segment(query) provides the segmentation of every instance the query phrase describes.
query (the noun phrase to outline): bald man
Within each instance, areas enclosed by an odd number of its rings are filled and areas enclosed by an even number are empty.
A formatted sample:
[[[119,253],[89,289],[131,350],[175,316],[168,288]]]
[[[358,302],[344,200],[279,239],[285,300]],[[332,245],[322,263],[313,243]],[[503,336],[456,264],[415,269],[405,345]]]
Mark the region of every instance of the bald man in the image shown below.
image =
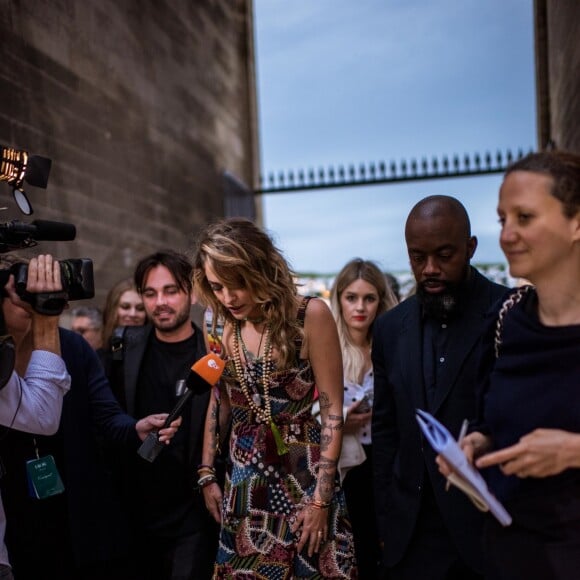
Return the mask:
[[[391,579],[465,580],[483,578],[483,564],[480,544],[482,517],[462,492],[455,489],[445,491],[445,479],[438,471],[432,449],[423,441],[415,417],[416,408],[428,410],[457,436],[463,420],[475,418],[478,340],[483,330],[485,314],[507,289],[486,279],[469,265],[477,246],[477,239],[471,233],[469,217],[463,205],[453,197],[431,196],[420,201],[412,209],[406,222],[405,235],[410,264],[416,281],[416,294],[380,317],[375,324],[372,352],[375,380],[374,410],[372,422],[374,477],[379,533],[384,546],[383,561],[385,576]]]

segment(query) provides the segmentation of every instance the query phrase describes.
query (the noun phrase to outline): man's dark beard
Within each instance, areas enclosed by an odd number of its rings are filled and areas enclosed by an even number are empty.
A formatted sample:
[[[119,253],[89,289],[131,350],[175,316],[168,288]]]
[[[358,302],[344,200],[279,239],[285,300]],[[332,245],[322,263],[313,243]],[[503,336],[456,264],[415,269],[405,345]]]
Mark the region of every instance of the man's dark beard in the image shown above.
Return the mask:
[[[423,307],[424,314],[429,317],[439,321],[446,321],[453,317],[458,311],[464,291],[464,282],[457,283],[437,281],[445,286],[445,290],[441,293],[433,294],[426,292],[422,282],[417,285],[417,295],[419,300]]]

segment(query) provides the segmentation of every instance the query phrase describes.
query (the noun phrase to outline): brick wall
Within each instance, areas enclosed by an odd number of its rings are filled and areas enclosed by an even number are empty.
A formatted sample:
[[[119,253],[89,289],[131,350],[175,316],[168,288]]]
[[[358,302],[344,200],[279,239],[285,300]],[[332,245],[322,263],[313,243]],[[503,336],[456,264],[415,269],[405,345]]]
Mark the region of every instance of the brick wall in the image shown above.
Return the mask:
[[[163,246],[186,251],[198,226],[224,213],[222,172],[226,169],[251,186],[255,184],[258,164],[256,134],[251,1],[240,0],[36,0],[32,1],[0,0],[0,142],[52,158],[53,162],[48,189],[26,188],[36,213],[30,218],[24,218],[16,209],[6,184],[0,183],[0,204],[9,208],[1,212],[0,221],[37,218],[71,222],[77,225],[77,240],[66,243],[44,243],[38,248],[65,257],[90,257],[94,260],[97,296],[93,302],[101,306],[109,286],[132,271],[138,258]]]
[[[540,108],[549,117],[540,124],[540,146],[544,145],[543,141],[550,135],[555,142],[558,148],[580,152],[580,43],[579,39],[580,21],[580,3],[576,0],[536,0],[536,55],[541,54],[542,46],[538,47],[538,40],[545,44],[545,64],[539,67],[538,85],[547,87],[547,94],[539,96]]]

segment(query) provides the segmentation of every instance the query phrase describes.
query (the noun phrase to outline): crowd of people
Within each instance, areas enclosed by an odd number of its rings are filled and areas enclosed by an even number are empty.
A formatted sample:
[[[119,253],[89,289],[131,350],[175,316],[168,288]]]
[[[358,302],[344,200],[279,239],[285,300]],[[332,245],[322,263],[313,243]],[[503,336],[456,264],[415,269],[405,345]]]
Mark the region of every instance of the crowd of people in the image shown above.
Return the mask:
[[[555,151],[531,154],[509,166],[498,194],[499,240],[514,278],[526,279],[527,285],[511,289],[490,281],[470,264],[478,246],[467,211],[455,197],[426,196],[411,209],[403,229],[416,291],[409,297],[396,296],[392,279],[369,259],[349,259],[334,280],[329,302],[299,294],[294,272],[266,232],[245,218],[223,219],[202,228],[190,255],[163,249],[140,259],[133,273],[110,289],[104,307],[83,306],[72,309],[70,331],[58,327],[58,320],[16,294],[12,275],[2,290],[1,335],[10,337],[15,367],[0,391],[0,454],[5,470],[0,482],[5,515],[0,507],[0,578],[143,579],[157,580],[335,578],[439,580],[547,578],[576,579],[580,565],[580,289],[580,155]],[[513,518],[508,527],[475,508],[466,495],[446,482],[454,467],[434,451],[422,435],[415,416],[417,409],[428,411],[456,436],[469,421],[460,443],[467,460],[481,470],[489,487]],[[191,366],[211,350],[226,360],[219,385],[192,393],[173,422],[166,418],[182,395]],[[59,262],[42,254],[29,262],[27,291],[34,296],[61,290]],[[166,446],[154,461],[146,461],[135,451],[153,431]],[[206,309],[204,325],[191,321],[194,302]],[[0,268],[8,270],[19,257],[1,256]]]

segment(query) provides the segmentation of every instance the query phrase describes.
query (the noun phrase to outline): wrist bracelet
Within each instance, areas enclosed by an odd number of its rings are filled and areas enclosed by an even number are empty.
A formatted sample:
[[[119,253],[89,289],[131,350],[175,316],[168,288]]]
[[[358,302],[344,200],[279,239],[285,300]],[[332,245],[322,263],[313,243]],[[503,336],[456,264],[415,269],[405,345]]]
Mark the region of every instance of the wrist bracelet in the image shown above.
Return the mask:
[[[210,474],[200,477],[197,483],[199,487],[203,489],[205,487],[211,484],[212,483],[217,483],[217,479],[214,475]]]
[[[313,498],[312,499],[310,503],[311,506],[317,509],[326,509],[330,507],[331,506],[331,502],[330,501],[326,502]]]
[[[214,469],[213,465],[203,464],[199,464],[197,467],[198,471],[202,469],[202,468],[211,469],[209,470],[214,470]]]
[[[197,471],[199,475],[206,474],[210,474],[215,475],[216,473],[215,469],[213,467],[207,466],[200,466],[197,470]]]

